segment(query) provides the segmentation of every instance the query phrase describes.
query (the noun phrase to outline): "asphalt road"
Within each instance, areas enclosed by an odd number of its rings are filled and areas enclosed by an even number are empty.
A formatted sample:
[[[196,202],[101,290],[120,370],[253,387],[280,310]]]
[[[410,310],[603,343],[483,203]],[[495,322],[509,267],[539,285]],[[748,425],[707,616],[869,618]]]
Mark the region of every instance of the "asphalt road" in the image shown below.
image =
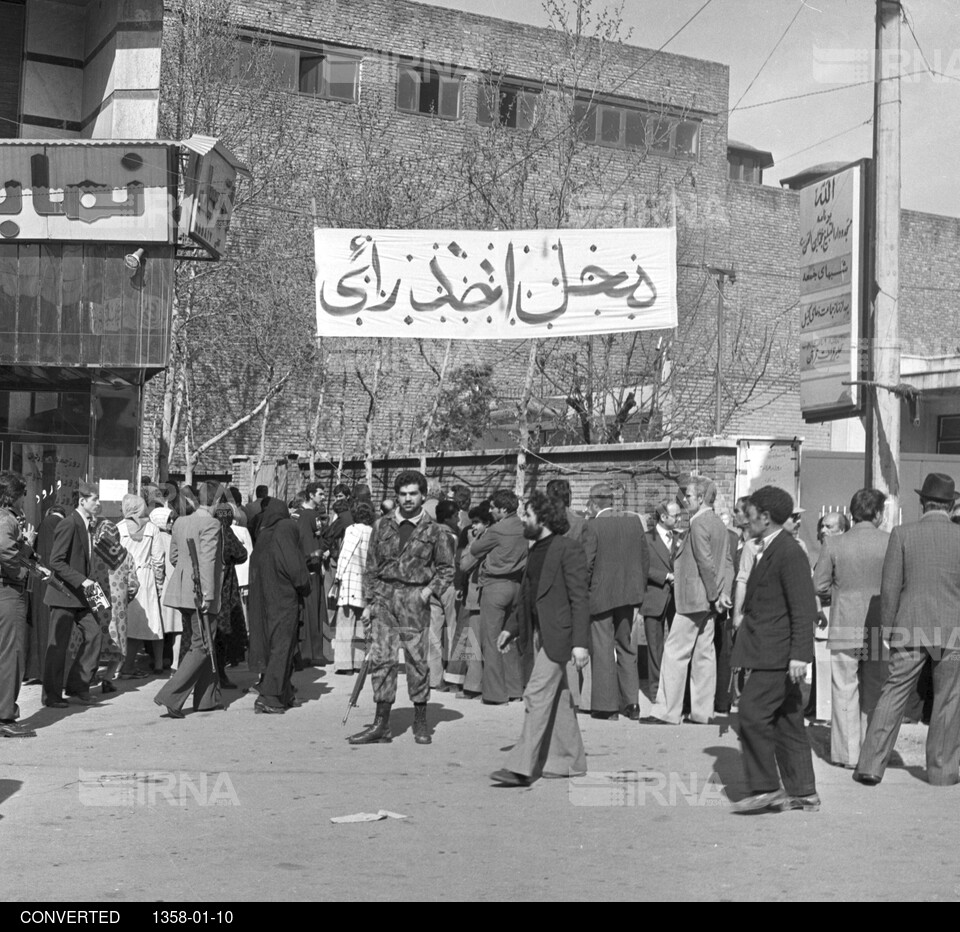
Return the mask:
[[[403,678],[393,718],[395,741],[389,745],[350,747],[345,736],[371,720],[370,684],[345,729],[340,724],[353,680],[314,668],[294,675],[304,706],[283,716],[255,715],[253,694],[229,691],[226,711],[188,715],[184,721],[161,719],[152,699],[161,684],[155,680],[126,681],[101,706],[40,709],[39,686],[23,687],[23,719],[38,728],[38,738],[0,741],[0,833],[5,853],[0,892],[8,900],[82,900],[89,903],[280,900],[616,900],[957,899],[960,894],[960,787],[932,788],[922,780],[924,726],[903,727],[895,761],[880,787],[865,789],[825,761],[826,729],[811,726],[822,811],[736,816],[728,805],[745,793],[736,732],[727,725],[660,727],[580,718],[591,773],[580,781],[541,781],[526,789],[500,788],[488,780],[521,730],[522,706],[492,707],[435,692],[428,709],[435,733],[431,747],[415,745]],[[384,809],[407,818],[334,825],[332,817]],[[253,679],[241,668],[230,673],[242,687]]]

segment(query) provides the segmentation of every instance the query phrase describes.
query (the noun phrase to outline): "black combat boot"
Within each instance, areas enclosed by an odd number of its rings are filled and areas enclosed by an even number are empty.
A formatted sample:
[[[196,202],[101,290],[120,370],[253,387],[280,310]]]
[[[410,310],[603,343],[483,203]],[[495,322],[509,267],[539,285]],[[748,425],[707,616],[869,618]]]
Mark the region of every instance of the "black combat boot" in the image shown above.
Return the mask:
[[[374,723],[348,739],[349,743],[355,745],[361,745],[373,743],[391,743],[392,735],[389,725],[391,703],[383,702],[377,702]]]
[[[414,710],[415,713],[413,727],[414,738],[416,743],[426,745],[432,743],[431,733],[427,721],[427,714],[426,703],[414,703]]]

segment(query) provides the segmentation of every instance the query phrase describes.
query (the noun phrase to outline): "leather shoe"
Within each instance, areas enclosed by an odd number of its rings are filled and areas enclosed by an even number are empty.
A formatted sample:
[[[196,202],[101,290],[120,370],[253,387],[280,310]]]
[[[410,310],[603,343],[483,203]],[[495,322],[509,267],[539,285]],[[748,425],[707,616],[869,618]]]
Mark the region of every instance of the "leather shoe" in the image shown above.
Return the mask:
[[[85,705],[90,705],[99,704],[99,700],[95,697],[90,695],[88,692],[84,694],[73,694],[72,697],[79,703]]]
[[[821,804],[820,797],[815,793],[811,795],[795,797],[796,796],[788,796],[787,799],[776,807],[780,812],[789,811],[795,809],[801,809],[806,812],[816,812],[820,810]]]
[[[744,813],[757,812],[771,808],[778,809],[790,799],[782,788],[778,790],[755,794],[740,801],[733,806],[733,813]]]
[[[4,722],[0,724],[0,737],[7,738],[21,738],[36,737],[36,732],[32,729],[14,722]]]
[[[103,680],[101,683],[101,694],[110,694],[115,693],[118,691],[111,681],[107,680]]]
[[[286,710],[285,708],[271,705],[258,699],[254,705],[254,711],[258,714],[285,714]]]
[[[590,718],[601,720],[618,721],[619,717],[619,712],[601,711],[590,711]]]
[[[635,704],[628,706],[622,710],[623,714],[631,721],[640,721],[640,706]]]
[[[69,708],[69,703],[62,699],[58,699],[54,700],[48,700],[42,703],[44,706],[50,708],[56,708],[60,709]]]
[[[653,716],[646,716],[639,719],[641,724],[666,725],[671,725],[671,723]]]
[[[882,778],[875,775],[861,773],[855,769],[852,775],[853,780],[865,786],[876,786],[880,784]]]
[[[154,698],[154,703],[166,710],[166,716],[172,719],[181,719],[185,718],[185,714],[181,710],[173,708],[155,699]]]
[[[530,785],[530,778],[507,769],[501,769],[494,772],[490,775],[490,779],[505,786],[520,787],[525,787]]]

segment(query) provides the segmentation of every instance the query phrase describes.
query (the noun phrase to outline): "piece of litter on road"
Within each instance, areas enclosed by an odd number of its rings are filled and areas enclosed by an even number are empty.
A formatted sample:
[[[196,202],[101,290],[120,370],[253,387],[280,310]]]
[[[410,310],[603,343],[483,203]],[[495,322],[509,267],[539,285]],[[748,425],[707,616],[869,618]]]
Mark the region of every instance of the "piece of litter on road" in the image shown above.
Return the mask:
[[[359,823],[383,820],[388,818],[395,819],[404,819],[408,818],[404,815],[381,809],[374,813],[367,813],[363,812],[337,817],[332,817],[330,821],[333,823]]]

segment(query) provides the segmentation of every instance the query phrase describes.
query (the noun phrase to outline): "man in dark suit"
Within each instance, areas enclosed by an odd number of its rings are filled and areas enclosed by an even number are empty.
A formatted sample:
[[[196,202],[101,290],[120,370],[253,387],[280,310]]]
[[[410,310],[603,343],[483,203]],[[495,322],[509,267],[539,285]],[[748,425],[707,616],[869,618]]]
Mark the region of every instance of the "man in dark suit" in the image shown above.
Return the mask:
[[[649,564],[649,556],[643,523],[637,514],[614,513],[614,491],[608,483],[599,483],[591,488],[587,511],[594,517],[587,523],[583,538],[590,588],[592,688],[590,715],[594,718],[616,720],[620,710],[632,720],[640,720],[639,683],[635,645],[632,640],[632,624],[635,611],[643,601]]]
[[[664,500],[656,506],[656,526],[647,535],[649,559],[646,588],[642,609],[647,650],[647,679],[651,701],[655,699],[660,677],[660,670],[664,640],[675,614],[674,584],[674,563],[681,546],[678,527],[681,509],[675,501]]]
[[[704,476],[691,476],[683,483],[679,499],[691,513],[689,532],[675,564],[675,587],[676,613],[669,634],[665,640],[657,698],[649,716],[642,720],[648,724],[680,724],[689,667],[691,707],[689,721],[699,724],[709,724],[714,708],[717,671],[714,644],[714,626],[717,615],[730,608],[733,577],[733,568],[727,530],[714,508],[717,492],[716,483]]]
[[[173,571],[164,594],[164,605],[179,610],[183,616],[184,630],[190,632],[189,650],[175,673],[154,698],[156,704],[165,708],[168,718],[184,719],[182,708],[189,694],[193,691],[193,707],[195,711],[211,711],[222,707],[218,677],[214,673],[209,649],[216,633],[211,624],[219,612],[224,568],[223,555],[222,524],[212,513],[222,497],[221,487],[215,482],[204,482],[199,489],[199,507],[192,514],[179,518],[173,525],[169,558]],[[191,539],[196,545],[204,610],[198,614],[194,585],[194,572],[189,546]]]
[[[866,786],[879,784],[895,744],[906,704],[929,656],[932,662],[934,686],[933,708],[926,744],[927,779],[930,784],[944,786],[960,783],[960,527],[952,523],[949,516],[957,496],[953,479],[945,474],[929,473],[919,491],[923,517],[917,522],[893,528],[884,560],[881,588],[881,618],[883,633],[890,646],[889,672],[868,728],[853,778]]]
[[[49,585],[44,596],[45,604],[51,608],[47,649],[44,660],[42,699],[44,705],[56,708],[66,708],[62,693],[68,648],[75,627],[80,631],[82,642],[67,677],[66,692],[84,704],[93,704],[98,701],[88,693],[97,671],[102,637],[101,626],[87,602],[86,594],[94,585],[91,566],[92,532],[101,508],[97,486],[87,482],[80,482],[78,505],[56,526],[50,558],[50,570],[65,583],[66,593]]]
[[[733,649],[732,665],[749,671],[739,702],[740,735],[746,778],[751,794],[734,808],[740,813],[770,809],[781,811],[797,808],[812,812],[819,809],[810,747],[803,716],[800,683],[813,656],[813,630],[818,613],[808,559],[791,534],[782,528],[793,511],[793,500],[786,491],[767,485],[752,494],[747,510],[752,536],[758,540],[758,555],[746,585],[742,619]]]
[[[534,492],[525,506],[524,535],[533,542],[522,580],[518,604],[498,639],[499,650],[508,651],[513,640],[518,640],[521,651],[535,654],[533,672],[523,693],[525,712],[521,737],[510,752],[505,768],[492,773],[491,779],[506,786],[526,786],[540,775],[551,777],[578,776],[586,772],[586,756],[567,683],[566,666],[571,657],[580,669],[588,663],[589,617],[586,558],[578,543],[562,537],[568,526],[562,505],[544,493]]]

